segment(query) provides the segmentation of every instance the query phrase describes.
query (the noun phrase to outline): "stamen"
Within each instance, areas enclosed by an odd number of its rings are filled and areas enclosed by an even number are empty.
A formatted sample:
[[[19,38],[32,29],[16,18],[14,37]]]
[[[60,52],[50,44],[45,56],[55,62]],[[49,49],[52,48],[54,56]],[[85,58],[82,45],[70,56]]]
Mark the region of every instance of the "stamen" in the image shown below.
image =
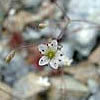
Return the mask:
[[[46,52],[46,56],[50,59],[54,58],[56,53],[54,50],[49,50]]]

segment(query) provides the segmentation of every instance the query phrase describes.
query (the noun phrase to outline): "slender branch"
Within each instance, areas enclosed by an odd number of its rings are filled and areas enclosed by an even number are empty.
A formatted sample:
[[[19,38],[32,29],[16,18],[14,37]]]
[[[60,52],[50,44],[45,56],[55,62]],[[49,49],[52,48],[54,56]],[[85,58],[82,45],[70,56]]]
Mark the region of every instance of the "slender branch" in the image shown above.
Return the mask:
[[[76,20],[71,19],[71,22],[84,22],[90,24],[96,25],[96,26],[100,27],[100,24],[87,20],[83,19],[82,20],[80,19],[74,19]]]
[[[70,21],[70,19],[68,15],[66,15],[64,8],[61,8],[57,2],[55,2],[56,6],[62,11],[65,18],[67,18],[68,24]]]
[[[32,44],[23,44],[20,46],[15,48],[14,50],[16,51],[23,48],[33,47],[34,46],[33,42]]]
[[[64,35],[67,28],[67,24],[66,27],[64,27],[57,38],[58,41],[61,40],[61,39]]]
[[[86,27],[89,28],[100,28],[100,24],[93,22],[92,22],[88,20],[82,19],[84,20],[78,19],[72,20],[70,19],[69,23],[68,22],[67,24],[62,30],[58,37],[57,36],[57,40],[59,40],[64,36],[65,32],[67,29],[68,24],[70,23],[73,22],[82,22],[94,25],[96,26]]]
[[[74,22],[82,22],[90,24],[95,25],[95,27],[88,27],[91,28],[100,28],[100,24],[99,24],[95,22],[90,21],[85,19],[73,19],[75,20],[71,19],[70,18],[70,17],[66,15],[64,8],[61,8],[57,2],[55,2],[56,6],[62,11],[65,18],[67,18],[67,25],[65,25],[65,26],[62,30],[58,37],[57,36],[57,40],[60,40],[64,35],[66,30],[69,23]]]

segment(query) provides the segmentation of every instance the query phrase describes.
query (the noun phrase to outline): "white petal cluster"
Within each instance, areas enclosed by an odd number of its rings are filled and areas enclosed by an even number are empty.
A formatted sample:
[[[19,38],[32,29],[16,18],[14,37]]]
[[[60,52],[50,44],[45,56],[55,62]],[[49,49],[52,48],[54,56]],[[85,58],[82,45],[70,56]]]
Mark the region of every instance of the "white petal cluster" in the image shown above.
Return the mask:
[[[38,47],[39,50],[43,56],[40,58],[39,63],[40,66],[49,65],[50,65],[50,67],[54,69],[58,69],[58,67],[62,67],[60,66],[64,65],[65,57],[62,51],[62,48],[59,48],[59,46],[57,40],[52,40],[50,43],[46,44],[40,44]],[[66,59],[68,60],[67,61],[68,65],[72,64],[71,63],[71,60]]]

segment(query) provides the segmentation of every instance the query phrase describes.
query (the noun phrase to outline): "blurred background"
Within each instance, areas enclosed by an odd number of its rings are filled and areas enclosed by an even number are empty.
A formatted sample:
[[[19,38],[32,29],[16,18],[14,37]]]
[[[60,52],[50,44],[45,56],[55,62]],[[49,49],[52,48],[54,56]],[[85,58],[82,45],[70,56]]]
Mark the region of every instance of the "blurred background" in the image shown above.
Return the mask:
[[[41,0],[0,0],[0,96],[1,100],[99,100],[100,96],[100,38],[100,1],[98,0]],[[57,39],[63,47],[63,51],[69,59],[73,59],[73,64],[69,67],[64,67],[62,73],[62,70],[54,70],[45,66],[38,66],[38,62],[41,56],[40,52],[38,50],[37,46],[42,43],[46,43],[49,39]]]

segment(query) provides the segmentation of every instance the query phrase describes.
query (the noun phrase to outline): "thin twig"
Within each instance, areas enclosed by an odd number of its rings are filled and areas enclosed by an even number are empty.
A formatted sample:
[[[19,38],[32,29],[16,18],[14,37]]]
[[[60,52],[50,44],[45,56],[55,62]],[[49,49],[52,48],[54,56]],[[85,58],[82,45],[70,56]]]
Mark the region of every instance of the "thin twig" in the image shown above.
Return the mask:
[[[70,19],[68,15],[66,15],[64,8],[61,8],[57,2],[55,2],[56,6],[61,10],[65,18],[66,17],[68,21],[69,24],[70,20]]]
[[[24,48],[33,47],[34,46],[33,42],[32,44],[24,44],[20,46],[15,48],[14,50],[16,51]]]
[[[84,22],[89,24],[98,25],[96,26],[100,27],[100,24],[87,20],[83,19],[73,19],[75,20],[71,19],[71,22]]]
[[[67,31],[67,26],[70,24],[68,23],[75,22],[83,22],[94,25],[96,26],[93,28],[100,28],[100,24],[94,22],[88,21],[90,20],[82,19],[83,20],[79,19],[73,19],[75,20],[71,19],[69,19],[71,18],[67,16],[63,7],[62,9],[57,2],[55,2],[56,6],[62,11],[65,18],[67,18],[67,24],[62,30],[58,37],[57,36],[57,40],[59,40],[64,36],[66,29]],[[91,28],[92,28],[92,27],[91,26]]]
[[[66,18],[67,19],[66,23],[68,24],[65,25],[57,38],[58,41],[64,36],[66,29],[71,20],[70,19],[66,14],[64,8],[61,8],[57,2],[55,2],[56,6],[61,10],[64,16],[64,20]]]
[[[61,40],[64,35],[67,28],[67,24],[62,30],[57,38],[58,41]]]

